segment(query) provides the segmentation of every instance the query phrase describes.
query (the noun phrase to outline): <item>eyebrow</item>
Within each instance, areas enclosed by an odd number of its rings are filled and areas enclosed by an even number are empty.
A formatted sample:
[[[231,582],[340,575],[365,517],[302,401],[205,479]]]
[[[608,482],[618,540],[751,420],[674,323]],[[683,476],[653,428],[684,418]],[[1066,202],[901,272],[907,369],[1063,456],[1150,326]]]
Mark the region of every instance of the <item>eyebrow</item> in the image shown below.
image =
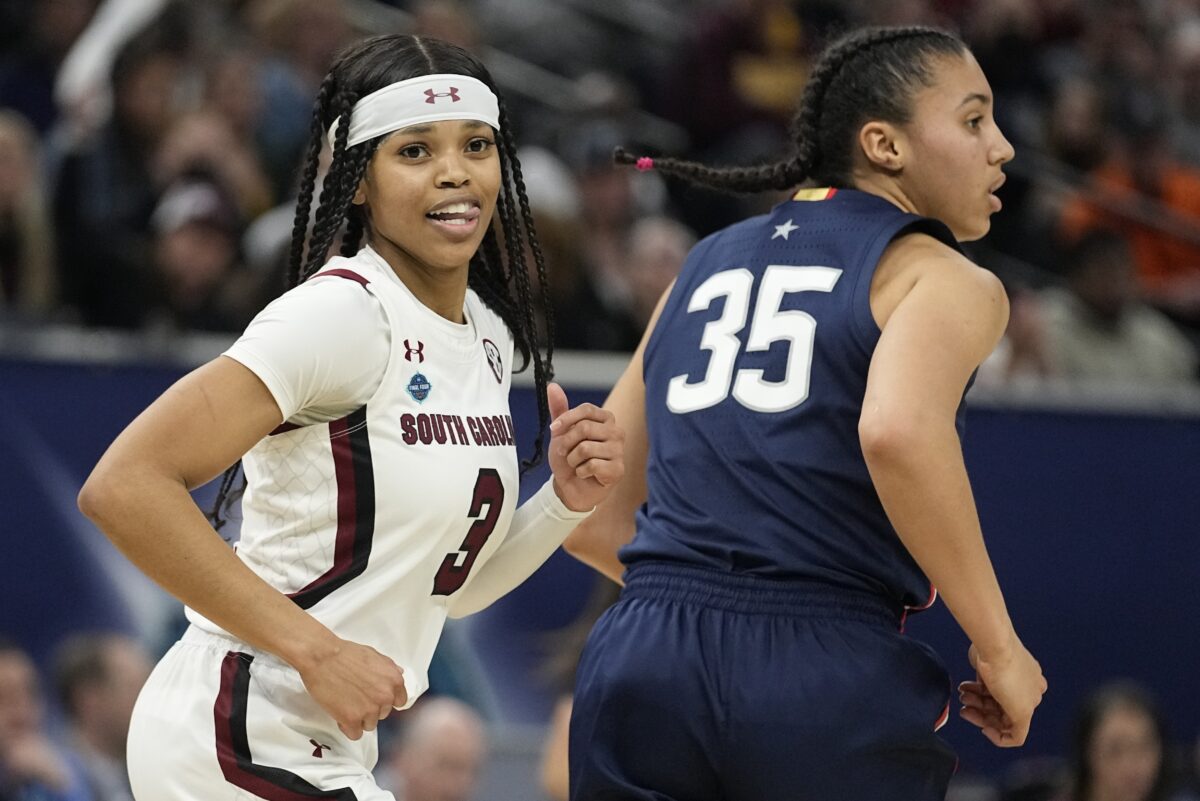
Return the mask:
[[[980,93],[971,93],[959,104],[958,108],[961,108],[973,101],[978,101],[985,105],[991,104],[991,96]]]
[[[394,132],[407,135],[431,133],[434,129],[433,125],[429,124],[419,124],[401,128]],[[483,127],[489,127],[486,123],[476,120],[464,120],[464,128],[468,130],[476,130]]]

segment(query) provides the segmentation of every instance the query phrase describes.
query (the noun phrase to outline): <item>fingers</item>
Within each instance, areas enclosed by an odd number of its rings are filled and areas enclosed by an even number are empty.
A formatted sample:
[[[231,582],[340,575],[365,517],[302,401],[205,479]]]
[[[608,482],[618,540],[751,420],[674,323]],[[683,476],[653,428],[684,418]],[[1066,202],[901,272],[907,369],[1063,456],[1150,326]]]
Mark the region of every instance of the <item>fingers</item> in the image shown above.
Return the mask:
[[[338,727],[347,738],[353,741],[356,741],[362,737],[363,731],[361,722],[358,724],[348,725],[338,721]]]
[[[611,411],[606,410],[591,403],[584,403],[563,412],[552,421],[550,428],[552,436],[556,439],[567,433],[580,422],[587,420],[603,423],[612,423],[616,420]]]
[[[559,384],[552,382],[547,385],[547,399],[549,408],[550,418],[552,422],[551,429],[554,430],[553,422],[568,411],[568,401],[564,390]]]

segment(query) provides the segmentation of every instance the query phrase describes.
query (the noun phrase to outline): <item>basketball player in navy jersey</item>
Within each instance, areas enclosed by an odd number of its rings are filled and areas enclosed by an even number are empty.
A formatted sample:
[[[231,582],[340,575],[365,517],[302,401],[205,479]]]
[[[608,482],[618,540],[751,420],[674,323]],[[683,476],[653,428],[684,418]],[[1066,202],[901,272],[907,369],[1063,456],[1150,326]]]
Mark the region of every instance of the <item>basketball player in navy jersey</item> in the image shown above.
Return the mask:
[[[597,622],[579,666],[570,739],[571,799],[686,799],[690,801],[910,801],[942,799],[956,760],[935,732],[949,715],[950,676],[932,650],[902,634],[904,617],[942,597],[968,636],[976,679],[960,685],[963,716],[999,747],[1022,745],[1046,685],[1039,666],[1016,635],[984,545],[960,447],[964,392],[1005,328],[1008,306],[999,280],[964,257],[956,243],[985,235],[1013,149],[993,120],[990,85],[966,46],[954,36],[925,27],[857,31],[831,46],[813,70],[794,123],[795,151],[789,159],[765,167],[721,170],[669,159],[635,159],[618,150],[617,160],[720,189],[751,192],[808,185],[771,212],[721,230],[695,246],[608,403],[626,431],[627,475],[591,519],[570,535],[567,549],[625,585],[621,599]]]

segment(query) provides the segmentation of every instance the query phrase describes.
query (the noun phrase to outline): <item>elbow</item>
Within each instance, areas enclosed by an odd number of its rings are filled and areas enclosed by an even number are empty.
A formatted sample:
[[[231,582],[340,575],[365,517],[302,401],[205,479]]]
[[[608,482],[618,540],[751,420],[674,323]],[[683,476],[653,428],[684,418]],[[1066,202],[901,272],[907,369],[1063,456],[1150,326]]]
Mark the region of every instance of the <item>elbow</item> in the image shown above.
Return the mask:
[[[113,492],[110,479],[99,470],[95,470],[86,480],[77,497],[77,505],[80,512],[86,517],[94,522],[99,523],[104,514],[104,510],[110,505]]]
[[[106,522],[114,518],[115,510],[122,506],[125,485],[125,476],[102,464],[96,467],[86,480],[77,497],[77,506],[82,514],[103,530],[106,526]]]
[[[915,457],[926,442],[931,439],[930,421],[919,414],[877,411],[869,413],[865,411],[860,419],[858,428],[859,440],[863,455],[868,465],[894,462]]]

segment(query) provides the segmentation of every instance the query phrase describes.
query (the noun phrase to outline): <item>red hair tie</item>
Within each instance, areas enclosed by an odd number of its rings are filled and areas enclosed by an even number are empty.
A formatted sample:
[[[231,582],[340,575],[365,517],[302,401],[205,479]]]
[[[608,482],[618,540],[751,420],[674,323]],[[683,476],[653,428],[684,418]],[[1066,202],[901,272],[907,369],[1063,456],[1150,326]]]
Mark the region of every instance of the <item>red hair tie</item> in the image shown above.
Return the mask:
[[[654,160],[650,157],[639,157],[636,163],[636,169],[639,171],[648,171],[654,168]]]

